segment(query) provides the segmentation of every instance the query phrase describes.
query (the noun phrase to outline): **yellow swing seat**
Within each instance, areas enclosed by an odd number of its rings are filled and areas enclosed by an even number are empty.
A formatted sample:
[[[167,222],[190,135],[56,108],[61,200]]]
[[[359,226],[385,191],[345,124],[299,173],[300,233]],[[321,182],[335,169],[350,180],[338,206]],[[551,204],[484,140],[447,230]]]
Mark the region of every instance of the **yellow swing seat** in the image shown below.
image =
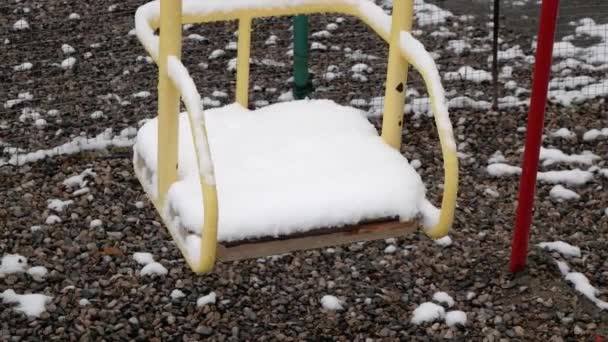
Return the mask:
[[[413,232],[422,224],[431,238],[444,237],[452,224],[458,180],[456,150],[439,76],[432,59],[419,42],[406,32],[411,26],[412,0],[395,0],[393,21],[378,7],[367,0],[340,0],[330,3],[320,0],[304,0],[288,4],[279,0],[243,2],[243,7],[229,7],[219,0],[202,1],[194,0],[160,0],[141,6],[136,13],[136,34],[159,66],[159,115],[145,123],[139,130],[134,148],[134,169],[139,180],[192,269],[196,272],[209,272],[216,261],[237,260],[356,242],[400,236]],[[326,100],[303,100],[274,104],[255,110],[247,110],[251,19],[256,16],[307,14],[319,12],[336,12],[358,16],[390,43],[382,137],[371,125],[362,111]],[[181,59],[181,23],[239,19],[236,103],[209,110],[202,110],[200,96]],[[445,183],[441,210],[436,209],[425,197],[425,187],[420,177],[400,153],[407,60],[420,71],[427,85],[444,155]],[[180,97],[188,111],[179,114]],[[153,32],[160,26],[160,40]]]

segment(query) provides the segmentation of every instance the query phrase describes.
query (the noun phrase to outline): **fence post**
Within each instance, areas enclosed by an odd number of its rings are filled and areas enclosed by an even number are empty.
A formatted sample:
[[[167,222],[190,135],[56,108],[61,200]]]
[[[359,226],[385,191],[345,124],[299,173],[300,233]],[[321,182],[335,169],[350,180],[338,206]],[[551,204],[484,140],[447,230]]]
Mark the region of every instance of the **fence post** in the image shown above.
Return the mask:
[[[181,58],[182,22],[182,1],[166,0],[161,0],[160,36],[159,73],[158,94],[159,92],[158,107],[158,146],[157,150],[158,170],[158,200],[163,206],[166,194],[171,184],[177,180],[178,147],[178,119],[180,104],[180,94],[169,78],[167,69],[168,56],[172,55]]]
[[[414,0],[394,0],[393,6],[389,44],[388,62],[385,92],[384,108],[382,128],[382,138],[388,144],[399,151],[401,144],[405,98],[405,89],[407,80],[408,62],[401,56],[400,49],[400,33],[403,31],[410,31],[412,26],[413,8]]]
[[[308,17],[304,15],[299,15],[294,17],[293,22],[293,71],[294,81],[293,94],[295,99],[304,99],[312,92],[312,85],[308,69],[308,53],[309,49],[308,42],[308,31],[309,33]]]
[[[519,272],[525,268],[526,262],[529,236],[536,186],[537,173],[542,136],[546,103],[552,60],[553,47],[559,4],[559,0],[542,0],[540,19],[538,29],[538,37],[534,71],[532,84],[531,99],[528,116],[528,122],[518,202],[511,254],[510,267],[510,272]]]

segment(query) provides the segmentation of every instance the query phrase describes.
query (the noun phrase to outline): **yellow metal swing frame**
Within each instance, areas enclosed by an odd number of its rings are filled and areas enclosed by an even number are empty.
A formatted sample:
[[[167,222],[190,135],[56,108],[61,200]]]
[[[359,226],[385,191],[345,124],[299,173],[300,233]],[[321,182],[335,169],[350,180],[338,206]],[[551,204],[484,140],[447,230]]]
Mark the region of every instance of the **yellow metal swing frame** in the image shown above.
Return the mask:
[[[300,14],[337,13],[357,17],[370,27],[389,44],[388,63],[382,129],[381,136],[386,143],[396,149],[400,149],[408,65],[408,60],[416,67],[416,61],[404,53],[400,47],[400,32],[411,30],[413,15],[413,0],[395,0],[391,20],[387,23],[377,20],[378,12],[370,14],[355,0],[307,0],[298,5],[294,5],[287,1],[275,0],[272,6],[218,10],[195,14],[182,11],[182,0],[160,0],[160,8],[157,2],[141,6],[136,15],[136,24],[145,26],[149,33],[161,27],[159,40],[141,36],[138,32],[139,39],[159,67],[158,134],[157,197],[150,197],[167,225],[171,224],[164,215],[167,191],[177,178],[178,134],[178,119],[181,97],[184,101],[191,123],[193,139],[202,139],[202,144],[194,144],[196,150],[200,146],[209,147],[204,122],[197,135],[194,131],[195,119],[192,114],[200,110],[200,96],[192,82],[173,78],[168,71],[170,60],[178,62],[180,67],[185,68],[180,62],[183,24],[238,20],[238,40],[236,90],[236,102],[247,108],[249,85],[249,63],[251,44],[251,24],[253,18],[276,16],[288,16]],[[211,171],[207,175],[201,174],[200,180],[204,204],[204,218],[200,259],[196,262],[190,258],[177,236],[173,236],[193,271],[199,273],[211,272],[217,257],[218,201],[211,160]],[[449,145],[451,131],[439,129],[439,137],[443,156],[445,181],[439,223],[425,231],[430,238],[440,238],[447,234],[453,222],[458,184],[458,162],[455,148]],[[411,231],[411,223],[384,226],[384,233],[373,234],[374,225],[353,233],[342,234],[341,243],[389,237]],[[222,261],[265,255],[265,245],[251,245],[248,251],[237,256],[219,250]],[[286,251],[321,247],[330,242],[308,237],[299,240],[308,246],[287,246],[280,250]],[[433,112],[437,113],[434,90],[428,87],[431,76],[420,70],[429,91]],[[150,11],[159,11],[158,15],[149,15]],[[139,181],[144,184],[142,176],[138,173]],[[259,0],[268,4],[269,0]]]

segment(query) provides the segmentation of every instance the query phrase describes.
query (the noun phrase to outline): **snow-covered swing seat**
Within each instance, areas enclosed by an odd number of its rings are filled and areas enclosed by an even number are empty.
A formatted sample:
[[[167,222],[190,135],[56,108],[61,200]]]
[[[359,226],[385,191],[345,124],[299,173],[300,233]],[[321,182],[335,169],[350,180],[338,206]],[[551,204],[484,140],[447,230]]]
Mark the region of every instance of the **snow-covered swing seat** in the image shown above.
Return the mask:
[[[139,129],[134,148],[134,167],[137,176],[193,271],[202,273],[211,271],[215,262],[251,258],[348,243],[400,236],[413,232],[422,224],[430,238],[444,237],[452,225],[458,184],[458,169],[455,143],[440,78],[434,61],[421,44],[407,32],[411,26],[412,0],[394,0],[393,18],[369,0],[159,0],[142,5],[136,12],[136,30],[138,38],[159,67],[159,116],[149,120]],[[390,44],[382,132],[382,137],[359,109],[339,105],[329,100],[304,100],[275,104],[256,110],[247,110],[251,24],[252,18],[285,15],[324,13],[329,12],[357,16]],[[180,60],[182,24],[208,22],[222,20],[239,20],[237,70],[236,103],[204,111],[196,86]],[[422,74],[429,94],[442,149],[445,177],[441,210],[436,208],[426,199],[424,183],[400,152],[404,99],[408,62]],[[187,111],[179,114],[180,97]]]

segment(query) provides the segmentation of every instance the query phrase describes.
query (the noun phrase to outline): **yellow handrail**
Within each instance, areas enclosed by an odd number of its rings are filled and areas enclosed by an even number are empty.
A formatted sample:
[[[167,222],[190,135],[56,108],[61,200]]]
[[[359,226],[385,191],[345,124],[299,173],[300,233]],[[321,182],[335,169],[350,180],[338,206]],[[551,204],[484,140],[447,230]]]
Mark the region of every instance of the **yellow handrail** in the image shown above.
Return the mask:
[[[208,141],[205,120],[200,96],[193,81],[185,67],[176,56],[168,56],[168,76],[180,94],[187,111],[190,127],[190,132],[193,142],[195,156],[199,170],[201,189],[203,197],[203,206],[204,218],[201,241],[201,248],[199,259],[193,262],[191,254],[186,256],[189,264],[194,271],[198,273],[210,272],[213,268],[216,259],[218,216],[218,204],[213,163],[211,152]]]
[[[137,36],[159,66],[159,142],[158,171],[159,196],[161,207],[169,186],[176,180],[177,144],[177,118],[180,94],[169,81],[166,64],[170,54],[179,59],[181,48],[181,24],[217,21],[239,20],[239,30],[236,102],[247,108],[249,75],[250,33],[252,19],[259,17],[322,13],[338,13],[357,17],[370,27],[382,38],[389,43],[389,51],[384,118],[382,133],[383,139],[393,147],[400,149],[408,61],[421,72],[429,93],[431,104],[438,130],[444,162],[445,182],[439,224],[425,231],[431,238],[446,236],[453,221],[458,183],[458,163],[451,125],[446,126],[447,108],[443,118],[443,93],[432,87],[438,76],[437,71],[429,73],[403,45],[403,32],[411,29],[413,0],[394,0],[393,20],[378,6],[367,0],[304,0],[295,5],[273,0],[262,0],[250,3],[246,8],[232,8],[220,0],[203,1],[197,0],[160,0],[140,6],[136,14]],[[205,216],[200,259],[198,263],[188,262],[195,272],[207,272],[212,269],[215,258],[217,239],[217,216],[218,208],[216,188],[201,176],[201,188],[203,193]],[[154,29],[163,26],[158,40],[154,34]],[[190,107],[188,111],[192,127],[197,124],[193,118]],[[208,146],[206,131],[200,138]]]

